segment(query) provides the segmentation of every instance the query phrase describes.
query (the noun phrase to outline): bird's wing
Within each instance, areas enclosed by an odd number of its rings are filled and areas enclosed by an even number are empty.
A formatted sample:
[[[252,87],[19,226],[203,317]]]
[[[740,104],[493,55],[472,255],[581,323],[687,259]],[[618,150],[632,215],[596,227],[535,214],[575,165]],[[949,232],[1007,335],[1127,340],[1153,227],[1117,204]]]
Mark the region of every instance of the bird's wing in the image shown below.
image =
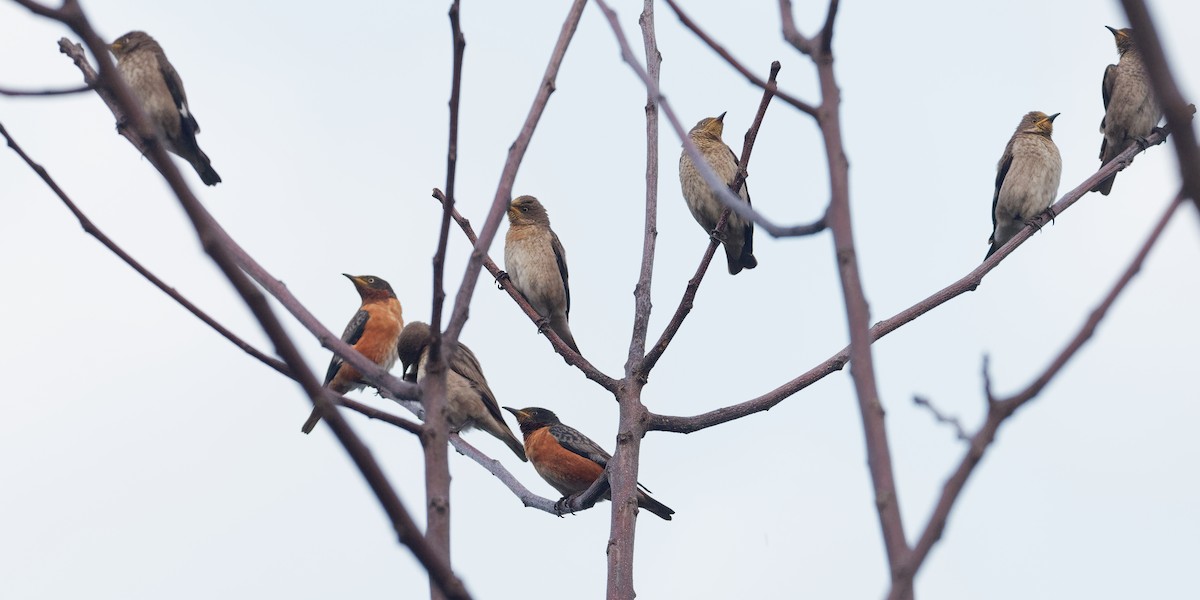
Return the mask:
[[[452,370],[470,383],[472,387],[479,395],[482,402],[492,416],[500,423],[504,423],[504,419],[497,401],[494,395],[482,373],[481,367],[476,357],[468,347],[459,343],[450,366]]]
[[[588,459],[602,466],[606,466],[611,455],[598,445],[580,432],[568,426],[559,423],[550,426],[549,432],[563,447],[580,456]]]
[[[567,265],[565,257],[565,251],[557,235],[551,230],[551,245],[559,271],[562,279],[565,297],[566,313],[569,317],[570,305],[570,296],[568,278],[569,278]]]
[[[347,325],[340,339],[349,345],[353,346],[362,336],[370,317],[369,313],[365,310],[360,309]],[[338,355],[334,354],[331,359],[323,385],[328,385],[336,374],[343,361]]]
[[[993,232],[997,226],[996,211],[1000,192],[1005,178],[1012,164],[1013,156],[1010,141],[1010,146],[1006,150],[997,170],[997,174],[995,182],[995,189],[992,206],[992,212]]]
[[[1102,95],[1104,107],[1107,110],[1117,75],[1117,65],[1110,64],[1106,68],[1102,82]]]
[[[193,135],[201,131],[197,121],[190,111],[182,81],[175,69],[165,58],[158,59],[158,65],[162,76],[177,108],[182,116],[184,127]]]

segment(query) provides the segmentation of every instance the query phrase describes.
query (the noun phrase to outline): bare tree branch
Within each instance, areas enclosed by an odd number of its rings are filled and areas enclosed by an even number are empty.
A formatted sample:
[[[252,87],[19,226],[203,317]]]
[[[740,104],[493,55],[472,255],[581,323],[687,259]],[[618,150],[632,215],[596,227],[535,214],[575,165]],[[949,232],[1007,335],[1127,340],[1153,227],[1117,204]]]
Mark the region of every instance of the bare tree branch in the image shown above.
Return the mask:
[[[92,236],[147,280],[221,335],[248,354],[284,375],[292,377],[292,373],[284,363],[263,353],[225,327],[147,269],[127,253],[97,227],[78,207],[55,182],[44,167],[31,159],[0,122],[0,134],[6,139],[7,143],[46,184],[65,205],[76,218],[85,232]]]
[[[38,97],[68,95],[81,93],[93,90],[91,86],[85,85],[71,88],[36,90],[21,90],[10,88],[0,86],[0,95],[14,97]]]
[[[1156,27],[1143,0],[1121,0],[1134,32],[1134,36],[1138,51],[1150,76],[1154,91],[1166,118],[1167,125],[1176,136],[1174,141],[1185,197],[1190,198],[1200,210],[1200,149],[1197,145],[1197,139],[1191,123],[1196,107],[1187,103],[1177,85],[1167,62]]]
[[[953,283],[933,293],[928,297],[871,327],[869,331],[872,343],[934,309],[963,294],[977,289],[986,275],[1051,219],[1051,215],[1060,215],[1078,201],[1098,183],[1123,167],[1132,156],[1141,151],[1139,146],[1133,145],[1066,194],[1047,211],[1034,219],[1032,224],[1022,229],[1011,241],[974,269]],[[690,417],[651,415],[650,430],[690,433],[756,413],[768,410],[787,398],[832,373],[840,370],[851,360],[847,346],[822,363],[764,395],[739,403]],[[1151,146],[1162,143],[1168,135],[1168,131],[1157,131],[1146,139]]]
[[[675,13],[683,25],[691,31],[731,66],[753,84],[765,90],[769,90],[781,99],[799,110],[814,117],[817,117],[817,108],[785,92],[780,91],[773,83],[774,73],[778,70],[775,66],[778,62],[772,64],[773,73],[769,80],[765,81],[753,73],[739,61],[727,50],[704,31],[685,13],[674,0],[667,0],[667,3]]]
[[[869,470],[871,475],[877,511],[894,582],[897,568],[909,550],[903,526],[884,417],[884,411],[879,398],[871,349],[872,339],[869,329],[870,314],[858,269],[856,248],[851,220],[848,171],[849,167],[844,151],[840,121],[840,93],[833,68],[834,58],[829,48],[831,32],[838,5],[837,0],[832,0],[830,6],[820,48],[814,53],[811,44],[797,45],[797,49],[810,55],[817,67],[822,97],[819,122],[826,150],[832,198],[827,215],[829,227],[832,231],[839,274],[844,296],[850,341],[851,374],[862,418]],[[905,597],[911,597],[911,584],[905,592]]]
[[[449,427],[446,417],[448,353],[443,351],[441,320],[445,294],[443,284],[445,262],[454,197],[457,151],[458,125],[462,70],[466,41],[461,29],[459,0],[453,0],[448,13],[451,27],[452,49],[452,71],[448,130],[446,181],[447,198],[443,205],[443,211],[436,251],[433,260],[433,292],[431,322],[432,339],[426,364],[426,374],[420,382],[425,406],[425,420],[421,437],[425,460],[426,506],[426,538],[447,564],[451,564],[450,512],[451,508],[449,463],[447,443]],[[445,596],[430,576],[430,600],[444,600]]]
[[[964,441],[970,441],[970,439],[958,418],[945,415],[926,398],[919,396],[914,396],[913,401],[915,405],[922,407],[929,411],[938,423],[950,426],[955,432],[957,439]]]
[[[957,468],[945,484],[928,523],[917,542],[899,569],[900,576],[894,580],[888,599],[895,600],[903,597],[902,589],[911,588],[912,580],[933,547],[943,534],[949,515],[969,478],[992,442],[1001,425],[1020,408],[1039,394],[1091,337],[1116,300],[1140,270],[1145,260],[1184,198],[1182,190],[1170,204],[1124,272],[1069,343],[1040,375],[1023,390],[1005,399],[997,399],[992,395],[986,360],[984,368],[985,390],[988,407],[985,422],[970,440],[970,446]]]

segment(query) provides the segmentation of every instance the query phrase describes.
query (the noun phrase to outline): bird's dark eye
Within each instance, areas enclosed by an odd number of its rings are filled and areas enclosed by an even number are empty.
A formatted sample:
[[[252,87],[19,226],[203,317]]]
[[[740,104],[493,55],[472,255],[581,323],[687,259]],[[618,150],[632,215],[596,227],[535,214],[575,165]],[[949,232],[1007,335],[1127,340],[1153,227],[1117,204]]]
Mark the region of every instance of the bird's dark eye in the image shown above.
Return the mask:
[[[520,209],[523,212],[528,212],[528,206],[521,206]]]

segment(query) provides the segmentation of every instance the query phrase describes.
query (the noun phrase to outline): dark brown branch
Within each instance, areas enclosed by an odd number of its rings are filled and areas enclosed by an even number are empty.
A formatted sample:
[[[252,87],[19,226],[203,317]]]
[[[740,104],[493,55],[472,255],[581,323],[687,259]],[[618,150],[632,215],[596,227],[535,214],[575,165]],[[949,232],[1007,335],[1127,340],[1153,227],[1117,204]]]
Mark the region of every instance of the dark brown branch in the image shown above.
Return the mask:
[[[21,90],[4,87],[0,87],[0,95],[14,97],[38,97],[68,95],[81,93],[90,91],[94,88],[88,85],[71,88],[38,90]]]
[[[192,221],[202,246],[242,297],[273,343],[279,355],[297,377],[306,394],[315,405],[329,407],[323,388],[307,366],[263,295],[243,273],[232,250],[234,244],[190,190],[178,169],[168,156],[160,140],[151,134],[146,117],[125,82],[116,72],[107,51],[107,45],[96,33],[79,7],[77,0],[64,0],[63,7],[55,17],[77,33],[99,61],[98,86],[107,89],[136,136],[142,139],[149,159],[162,174]],[[401,542],[409,548],[450,598],[470,598],[462,583],[445,562],[430,548],[373,456],[337,411],[331,409],[326,416],[329,426],[361,472],[387,514]]]
[[[551,328],[547,327],[540,332],[549,339],[555,350],[561,355],[566,363],[580,369],[587,378],[593,380],[609,391],[615,394],[619,386],[619,382],[601,372],[584,357],[570,349]],[[533,323],[537,323],[542,317],[511,284],[507,279],[498,279],[497,284],[510,296]],[[476,244],[478,239],[469,221],[454,208],[452,215],[470,242]],[[486,253],[483,256],[483,267],[494,277],[498,277],[502,271]],[[434,189],[432,196],[440,202],[445,202],[445,196],[439,189]]]
[[[770,90],[773,94],[802,112],[817,117],[817,108],[785,92],[779,91],[773,83],[775,73],[779,70],[775,66],[778,62],[773,63],[771,76],[769,80],[765,81],[753,73],[695,23],[679,6],[674,0],[666,0],[668,4],[685,27],[691,31],[731,66],[753,84],[765,90]]]
[[[873,341],[869,325],[870,313],[857,263],[857,251],[851,219],[848,166],[841,132],[840,113],[840,93],[834,70],[834,58],[826,44],[831,33],[837,8],[837,0],[832,0],[820,46],[814,53],[811,43],[796,45],[797,49],[810,55],[817,68],[822,98],[818,120],[825,148],[830,181],[831,199],[827,213],[828,224],[832,232],[839,277],[842,286],[850,341],[851,375],[860,409],[866,446],[867,459],[880,526],[892,574],[892,581],[896,581],[896,569],[909,551],[905,535],[882,406],[875,377],[871,345]],[[904,592],[905,599],[912,596],[910,585]]]
[[[995,437],[1001,425],[1021,407],[1036,397],[1093,335],[1096,329],[1117,299],[1137,274],[1183,199],[1183,191],[1169,205],[1129,265],[1101,302],[1093,311],[1077,333],[1045,370],[1023,390],[1005,399],[996,399],[991,392],[991,383],[986,361],[984,365],[985,394],[989,406],[984,424],[970,440],[970,447],[955,471],[946,482],[928,523],[919,539],[900,568],[900,575],[894,583],[888,598],[895,600],[902,597],[900,591],[911,584],[913,578],[944,531],[949,515],[971,475]]]
[[[1096,184],[1121,168],[1132,156],[1141,151],[1139,146],[1133,145],[1066,194],[1045,213],[1036,218],[1033,224],[1024,228],[1007,244],[969,273],[917,303],[872,326],[870,332],[872,343],[934,309],[963,294],[977,289],[984,277],[1002,260],[1050,220],[1050,213],[1061,215],[1092,189]],[[782,401],[826,376],[843,368],[849,361],[849,349],[845,347],[824,362],[766,394],[743,402],[690,417],[652,415],[649,429],[681,433],[690,433],[770,409]],[[1148,141],[1151,145],[1162,143],[1167,135],[1167,131],[1158,131],[1149,136]]]
[[[422,425],[412,421],[356,401],[329,392],[329,401],[360,413],[372,419],[379,420],[396,426],[404,430],[417,435],[422,434]]]
[[[553,50],[541,83],[519,135],[510,148],[492,204],[469,259],[445,335],[449,343],[456,343],[467,318],[469,306],[482,265],[511,199],[512,189],[519,168],[537,125],[554,90],[556,77],[569,45],[581,19],[586,0],[575,0],[569,10]]]
[[[625,379],[633,378],[643,361],[648,333],[648,324],[652,309],[651,293],[654,259],[656,254],[659,166],[659,106],[652,94],[648,93],[645,108],[646,129],[645,208],[643,238],[643,249],[638,280],[634,290],[635,311],[631,339],[625,369]],[[662,60],[652,26],[644,37],[643,46],[646,58],[646,68],[649,75],[655,81],[659,80]],[[638,21],[645,28],[647,19],[653,19],[653,15],[644,11]]]
[[[466,43],[461,29],[459,0],[453,0],[448,13],[451,27],[452,53],[453,57],[448,130],[446,181],[447,198],[443,205],[443,211],[436,251],[433,260],[433,291],[431,325],[432,336],[426,375],[419,384],[424,389],[425,419],[421,440],[424,452],[426,495],[426,538],[447,564],[451,564],[450,512],[451,508],[449,464],[447,441],[449,429],[444,408],[447,402],[447,381],[448,357],[443,350],[441,320],[445,294],[443,285],[445,262],[454,197],[457,156],[458,123],[463,61]],[[444,596],[430,575],[430,600],[443,600]]]
[[[1150,76],[1154,91],[1166,118],[1167,125],[1176,136],[1174,141],[1185,197],[1190,198],[1200,210],[1200,148],[1191,123],[1196,107],[1187,103],[1177,85],[1167,62],[1156,27],[1143,0],[1122,0],[1122,4],[1133,28],[1135,41],[1139,53]]]

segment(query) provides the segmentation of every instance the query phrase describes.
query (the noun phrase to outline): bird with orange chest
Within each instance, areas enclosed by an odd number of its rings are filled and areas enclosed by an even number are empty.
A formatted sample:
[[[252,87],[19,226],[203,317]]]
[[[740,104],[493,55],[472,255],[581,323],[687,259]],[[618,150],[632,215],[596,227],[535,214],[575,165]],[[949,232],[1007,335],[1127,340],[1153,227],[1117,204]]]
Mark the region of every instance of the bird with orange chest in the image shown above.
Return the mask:
[[[344,274],[353,283],[361,298],[361,306],[344,330],[341,340],[354,348],[368,359],[386,370],[391,369],[398,357],[397,344],[403,325],[402,308],[391,286],[381,278],[369,275],[355,276]],[[358,371],[335,354],[331,359],[323,385],[340,395],[360,389],[366,385]],[[301,430],[307,435],[322,417],[322,411],[315,407]]]
[[[612,456],[593,441],[575,429],[561,423],[556,414],[547,409],[536,407],[520,409],[503,407],[516,416],[523,435],[526,455],[541,477],[566,497],[586,491],[601,475]],[[671,520],[675,511],[651,497],[642,490],[637,490],[637,505],[665,520]],[[610,499],[610,492],[603,497]]]

